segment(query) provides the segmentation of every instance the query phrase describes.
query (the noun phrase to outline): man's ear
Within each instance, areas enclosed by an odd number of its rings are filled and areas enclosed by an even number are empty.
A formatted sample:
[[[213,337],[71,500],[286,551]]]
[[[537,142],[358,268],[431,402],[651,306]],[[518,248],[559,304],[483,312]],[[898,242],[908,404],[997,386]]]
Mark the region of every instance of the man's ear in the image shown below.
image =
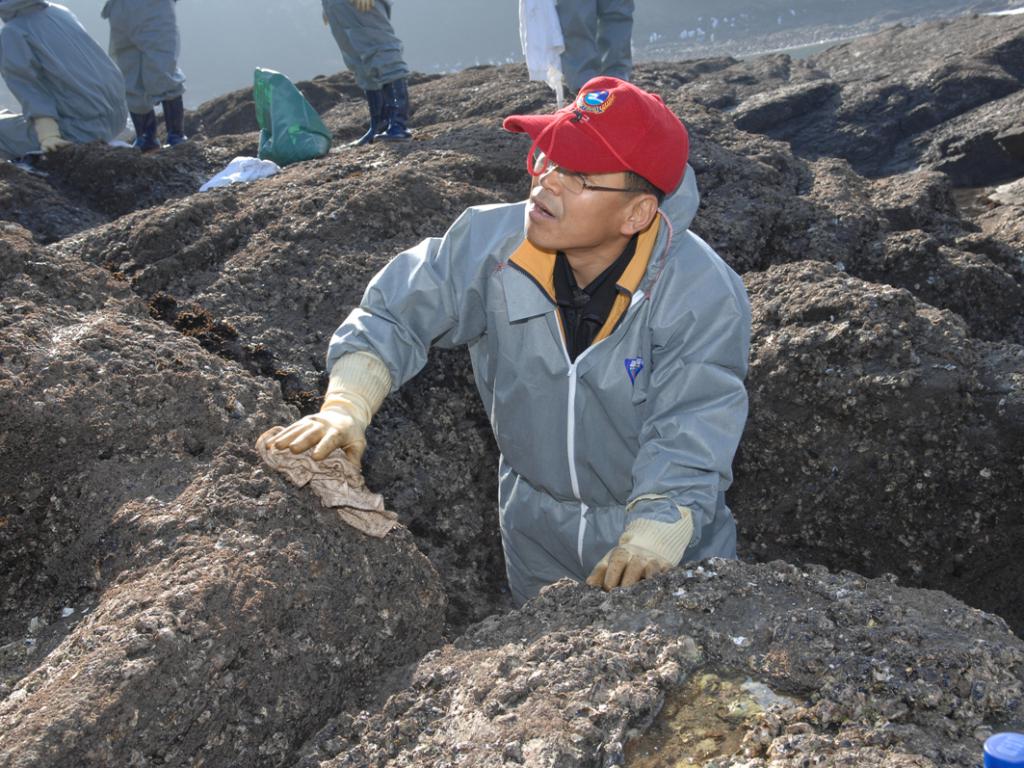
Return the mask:
[[[640,194],[632,197],[621,231],[623,235],[631,237],[637,233],[643,231],[650,225],[657,213],[659,205],[656,197],[651,194]]]

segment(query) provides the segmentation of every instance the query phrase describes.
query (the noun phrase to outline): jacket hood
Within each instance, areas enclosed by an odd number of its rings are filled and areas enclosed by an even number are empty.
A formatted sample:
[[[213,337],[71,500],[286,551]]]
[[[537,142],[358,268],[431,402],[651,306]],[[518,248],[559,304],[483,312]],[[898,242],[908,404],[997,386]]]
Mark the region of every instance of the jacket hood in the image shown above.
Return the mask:
[[[50,4],[44,0],[0,0],[0,18],[6,23],[26,10],[45,7]]]
[[[674,192],[663,200],[660,208],[671,224],[674,231],[681,233],[688,229],[699,207],[700,197],[695,178],[695,174],[691,166],[687,164],[682,180]]]

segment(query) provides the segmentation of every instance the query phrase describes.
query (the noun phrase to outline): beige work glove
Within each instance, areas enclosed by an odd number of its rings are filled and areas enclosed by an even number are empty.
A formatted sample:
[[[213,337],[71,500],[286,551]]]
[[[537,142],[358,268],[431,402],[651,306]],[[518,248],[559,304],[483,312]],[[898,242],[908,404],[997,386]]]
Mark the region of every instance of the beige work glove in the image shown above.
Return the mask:
[[[328,389],[320,413],[306,416],[292,424],[275,437],[269,447],[279,449],[287,448],[297,454],[312,448],[312,459],[322,460],[337,448],[342,448],[349,460],[359,466],[366,447],[365,430],[391,388],[392,380],[386,365],[376,355],[366,352],[355,352],[341,356],[332,367]]]
[[[595,567],[585,583],[591,586],[600,587],[606,591],[620,586],[625,587],[654,576],[677,565],[690,541],[693,533],[692,512],[688,507],[679,507],[681,519],[673,524],[640,518],[628,524],[616,547],[609,551]]]
[[[48,117],[41,117],[33,119],[33,125],[43,153],[47,153],[59,148],[71,145],[72,142],[63,138],[60,133],[59,127],[55,119]]]
[[[351,4],[360,12],[366,12],[372,9],[374,4],[374,0],[350,0]]]

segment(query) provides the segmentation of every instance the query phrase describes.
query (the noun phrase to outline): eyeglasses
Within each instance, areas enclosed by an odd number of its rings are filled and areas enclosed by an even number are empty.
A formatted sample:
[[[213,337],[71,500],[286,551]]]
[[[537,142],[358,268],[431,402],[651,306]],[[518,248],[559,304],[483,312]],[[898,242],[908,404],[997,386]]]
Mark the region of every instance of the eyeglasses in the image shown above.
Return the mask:
[[[563,188],[571,194],[580,194],[585,191],[621,192],[625,193],[638,192],[634,189],[610,187],[592,184],[587,178],[585,174],[565,169],[552,163],[542,152],[537,152],[532,168],[532,174],[539,182],[551,172],[556,173]]]

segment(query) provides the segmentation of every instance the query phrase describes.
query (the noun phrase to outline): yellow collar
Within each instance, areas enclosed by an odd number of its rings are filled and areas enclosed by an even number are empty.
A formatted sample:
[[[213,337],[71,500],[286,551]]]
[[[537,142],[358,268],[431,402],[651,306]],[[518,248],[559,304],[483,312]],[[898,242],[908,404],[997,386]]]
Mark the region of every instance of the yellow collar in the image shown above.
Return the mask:
[[[525,238],[510,257],[509,262],[530,277],[546,294],[551,301],[555,303],[554,272],[556,252],[536,247]],[[656,216],[651,224],[638,236],[636,252],[616,284],[622,291],[631,296],[638,288],[649,263],[660,227],[660,216]]]
[[[657,215],[649,226],[639,235],[634,255],[616,284],[619,290],[607,319],[593,342],[597,343],[612,333],[630,305],[633,295],[639,287],[650,261],[660,227],[661,216]],[[525,274],[545,293],[553,305],[555,301],[554,272],[556,252],[538,248],[525,239],[510,257],[509,262]],[[561,316],[558,321],[561,327]]]

